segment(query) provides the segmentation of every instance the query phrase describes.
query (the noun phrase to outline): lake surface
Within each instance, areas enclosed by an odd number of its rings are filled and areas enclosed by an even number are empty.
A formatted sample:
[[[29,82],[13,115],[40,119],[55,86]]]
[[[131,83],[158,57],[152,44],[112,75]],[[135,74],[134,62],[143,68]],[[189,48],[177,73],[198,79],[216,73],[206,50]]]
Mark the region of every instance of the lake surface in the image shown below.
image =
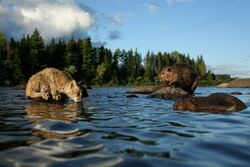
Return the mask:
[[[102,166],[119,166],[123,167],[132,166],[140,166],[144,167],[153,166],[184,166],[211,167],[249,166],[250,162],[250,108],[246,109],[240,112],[225,114],[211,114],[202,112],[198,113],[183,111],[173,111],[172,106],[174,101],[147,98],[147,95],[138,95],[138,98],[127,98],[125,93],[129,88],[95,88],[89,91],[89,97],[85,98],[82,106],[76,104],[71,101],[65,104],[51,104],[35,102],[25,99],[24,95],[24,91],[16,90],[9,88],[0,88],[0,166],[56,166],[60,167],[67,166],[91,166],[95,167]],[[195,94],[205,96],[217,92],[223,92],[228,93],[236,91],[244,93],[236,96],[250,107],[250,89],[210,88],[198,88]]]

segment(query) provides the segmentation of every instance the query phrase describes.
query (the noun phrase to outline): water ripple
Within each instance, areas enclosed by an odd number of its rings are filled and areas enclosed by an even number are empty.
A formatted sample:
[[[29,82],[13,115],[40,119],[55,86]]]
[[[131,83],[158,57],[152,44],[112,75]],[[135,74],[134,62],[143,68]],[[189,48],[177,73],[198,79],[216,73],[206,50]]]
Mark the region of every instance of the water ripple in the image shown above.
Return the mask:
[[[168,166],[202,167],[219,166],[225,167],[232,166],[242,166],[248,167],[250,163],[250,108],[241,112],[226,114],[219,114],[199,113],[184,111],[174,111],[172,108],[174,101],[147,98],[147,95],[140,95],[136,98],[127,98],[126,92],[129,88],[108,88],[95,88],[89,91],[89,97],[85,98],[83,105],[76,104],[71,102],[64,104],[58,104],[35,102],[25,99],[23,91],[14,90],[10,88],[0,88],[0,166],[95,166],[114,166],[118,167],[131,166],[151,166],[155,167]],[[234,89],[203,88],[199,87],[196,92],[199,95],[209,95],[210,93],[219,92],[229,93],[235,91]],[[239,89],[243,94],[237,97],[250,106],[249,93],[249,89]]]

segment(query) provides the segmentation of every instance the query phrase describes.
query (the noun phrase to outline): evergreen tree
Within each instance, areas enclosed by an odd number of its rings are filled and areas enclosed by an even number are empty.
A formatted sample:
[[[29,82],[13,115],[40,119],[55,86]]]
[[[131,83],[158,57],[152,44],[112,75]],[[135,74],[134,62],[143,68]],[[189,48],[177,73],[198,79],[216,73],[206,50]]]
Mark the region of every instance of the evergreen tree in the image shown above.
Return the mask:
[[[156,64],[155,62],[156,66],[156,73],[159,74],[163,67],[163,56],[161,52],[158,52],[157,56],[156,57]]]
[[[30,59],[32,63],[32,72],[34,72],[47,65],[48,64],[47,60],[47,56],[46,55],[44,42],[41,36],[39,31],[36,28],[31,36],[30,41]]]
[[[68,42],[66,47],[66,51],[64,55],[64,60],[65,64],[64,71],[65,71],[69,74],[74,78],[76,78],[77,72],[77,65],[79,62],[77,52],[77,45],[73,37],[72,37],[69,42]]]
[[[77,59],[76,68],[77,70],[75,78],[77,81],[80,81],[82,77],[82,70],[83,58],[82,53],[83,41],[80,39],[78,39],[76,43],[76,51]]]
[[[198,75],[198,76],[203,77],[207,76],[206,75],[206,66],[202,55],[198,56],[198,57],[196,61],[196,68]]]
[[[142,61],[141,56],[136,49],[134,56],[134,62],[135,66],[134,64],[135,70],[135,78],[142,76],[142,68],[141,63]]]
[[[23,36],[20,41],[19,44],[20,52],[20,56],[21,66],[23,70],[24,80],[27,81],[31,75],[32,74],[31,69],[31,65],[32,67],[31,63],[32,63],[30,60],[30,54],[29,56],[30,52],[30,38],[28,35],[27,37]]]
[[[127,73],[128,75],[128,79],[129,81],[133,81],[135,78],[135,69],[134,58],[133,51],[132,49],[127,52],[128,58],[128,62],[126,68]]]
[[[21,66],[20,53],[20,49],[18,45],[19,44],[15,42],[13,38],[12,37],[8,45],[7,50],[7,58],[5,62],[7,77],[8,75],[8,80],[10,85],[14,85],[19,83],[23,81],[23,76]]]
[[[153,53],[151,53],[148,51],[146,55],[145,62],[145,77],[147,81],[147,82],[151,83],[155,82],[154,81],[153,82],[155,74],[154,71],[154,57]]]
[[[92,39],[88,38],[84,40],[83,39],[82,48],[82,54],[81,52],[83,61],[82,68],[82,76],[83,74],[82,79],[87,83],[85,84],[90,84],[94,77],[95,71],[93,64],[94,61],[93,56],[94,58],[93,54],[93,50],[91,40]]]
[[[4,85],[5,83],[6,78],[7,80],[6,69],[5,65],[4,63],[6,59],[7,51],[7,42],[3,34],[0,33],[0,85]]]
[[[126,69],[127,69],[126,67],[128,63],[127,52],[123,49],[121,52],[119,59],[120,64],[119,73],[119,81],[120,79],[121,83],[126,84],[127,82],[127,73]]]
[[[116,49],[114,53],[112,65],[111,66],[112,72],[111,77],[112,75],[112,81],[118,83],[119,81],[119,57],[121,56],[121,52],[120,49]]]

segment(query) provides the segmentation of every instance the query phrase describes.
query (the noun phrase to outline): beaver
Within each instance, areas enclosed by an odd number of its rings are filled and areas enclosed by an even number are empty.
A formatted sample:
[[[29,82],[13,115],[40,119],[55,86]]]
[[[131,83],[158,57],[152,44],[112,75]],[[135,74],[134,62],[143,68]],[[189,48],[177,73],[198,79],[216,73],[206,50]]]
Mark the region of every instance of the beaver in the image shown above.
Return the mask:
[[[197,86],[197,74],[195,70],[190,66],[186,64],[174,64],[176,65],[167,66],[159,73],[158,78],[160,82],[167,86],[173,86],[178,87],[192,94],[195,90]]]
[[[72,99],[76,102],[81,102],[82,98],[82,90],[80,86],[76,83],[76,81],[61,71],[55,68],[46,68],[41,71],[37,73],[30,77],[26,87],[26,97],[33,99],[42,99],[46,101],[66,101],[67,96],[68,97]]]
[[[214,93],[206,97],[193,97],[179,101],[174,103],[173,108],[175,110],[188,110],[196,112],[205,111],[205,112],[216,113],[231,112],[235,112],[240,111],[247,108],[247,107],[242,101],[235,97],[231,95],[224,93]]]

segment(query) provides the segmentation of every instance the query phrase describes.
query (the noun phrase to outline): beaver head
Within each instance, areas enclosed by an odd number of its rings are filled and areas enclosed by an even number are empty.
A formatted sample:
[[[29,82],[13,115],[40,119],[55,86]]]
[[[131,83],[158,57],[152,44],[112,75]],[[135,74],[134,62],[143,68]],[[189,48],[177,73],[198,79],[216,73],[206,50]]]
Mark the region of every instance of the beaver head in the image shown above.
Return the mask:
[[[67,95],[68,96],[76,102],[81,102],[82,98],[82,92],[81,87],[77,84],[75,80],[73,80],[66,86],[65,91],[65,92]]]
[[[199,100],[195,97],[190,97],[190,98],[179,101],[174,103],[173,108],[175,110],[185,110],[196,111],[198,110],[197,106],[198,108],[197,103],[198,103],[197,100]]]
[[[176,81],[177,83],[179,79],[179,75],[175,68],[175,66],[169,66],[165,67],[159,74],[158,77],[159,81],[169,86],[171,85],[175,85],[176,83]]]

